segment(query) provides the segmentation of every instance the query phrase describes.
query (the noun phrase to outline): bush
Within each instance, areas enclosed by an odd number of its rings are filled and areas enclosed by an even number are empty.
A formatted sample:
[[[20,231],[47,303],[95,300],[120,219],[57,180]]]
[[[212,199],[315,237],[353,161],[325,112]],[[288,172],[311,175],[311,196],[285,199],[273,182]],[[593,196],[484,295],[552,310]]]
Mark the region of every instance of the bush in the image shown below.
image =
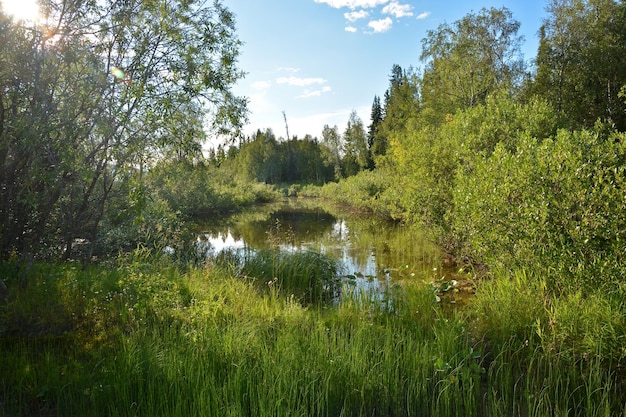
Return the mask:
[[[150,171],[147,182],[153,196],[164,199],[175,211],[179,211],[186,216],[193,216],[234,210],[238,208],[260,202],[265,202],[277,197],[278,193],[273,186],[251,182],[238,182],[223,169],[199,164],[195,166],[185,162],[172,162],[161,164]]]
[[[474,172],[460,172],[453,195],[455,208],[450,220],[459,238],[467,242],[467,252],[473,257],[490,265],[510,268],[523,267],[540,271],[548,277],[552,288],[556,290],[601,288],[610,292],[617,291],[617,284],[626,277],[624,258],[626,251],[626,219],[623,214],[626,210],[626,137],[622,134],[601,135],[592,131],[571,132],[560,131],[555,138],[540,141],[528,136],[523,139],[515,151],[508,150],[500,143],[490,157],[477,160]]]
[[[375,171],[362,171],[355,175],[345,179],[338,183],[329,183],[323,186],[319,194],[323,197],[328,198],[340,203],[348,205],[357,209],[371,212],[381,217],[391,217],[390,206],[384,201],[384,192],[390,185],[390,177],[382,170]]]
[[[393,213],[399,213],[404,220],[423,224],[432,229],[444,243],[449,241],[451,230],[447,217],[454,209],[453,193],[458,172],[472,174],[476,161],[490,156],[498,146],[507,150],[515,150],[520,139],[525,135],[542,138],[550,136],[555,132],[557,125],[555,114],[545,102],[535,101],[525,104],[519,104],[509,97],[495,96],[489,98],[486,103],[448,116],[445,123],[436,127],[426,125],[418,118],[409,121],[403,130],[392,132],[390,139],[390,148],[382,164],[393,177],[382,198]]]

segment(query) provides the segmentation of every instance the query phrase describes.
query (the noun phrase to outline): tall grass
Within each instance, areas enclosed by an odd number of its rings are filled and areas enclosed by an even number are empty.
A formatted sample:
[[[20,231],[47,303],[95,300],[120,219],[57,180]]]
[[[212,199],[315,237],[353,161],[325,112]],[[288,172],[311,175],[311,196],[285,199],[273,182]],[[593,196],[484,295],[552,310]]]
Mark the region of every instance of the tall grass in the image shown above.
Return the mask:
[[[341,282],[339,276],[339,268],[336,262],[328,256],[312,251],[283,251],[277,248],[264,250],[240,252],[233,251],[220,254],[216,259],[217,265],[228,270],[241,278],[249,279],[256,284],[259,289],[272,293],[280,292],[289,296],[294,296],[305,304],[322,304],[332,302],[339,294],[341,287]]]
[[[489,311],[485,304],[471,315],[443,312],[435,301],[430,286],[409,282],[389,290],[390,304],[378,297],[345,297],[339,304],[305,304],[289,291],[272,291],[217,267],[196,267],[183,271],[164,262],[151,262],[142,253],[111,266],[82,269],[74,265],[34,266],[30,287],[21,291],[14,279],[6,279],[10,292],[7,303],[0,309],[0,415],[163,416],[550,416],[626,415],[616,362],[605,362],[599,357],[566,356],[536,331],[549,325],[551,306],[546,307],[539,324],[532,324],[532,314],[519,318],[519,322],[504,322],[504,312],[486,325],[484,319],[495,309],[508,309],[512,315],[524,310],[523,302],[506,301]],[[493,288],[486,291],[500,299],[517,295]],[[492,333],[487,330],[500,325],[510,329]],[[11,271],[12,266],[3,264],[0,270]],[[537,335],[525,342],[532,331]]]

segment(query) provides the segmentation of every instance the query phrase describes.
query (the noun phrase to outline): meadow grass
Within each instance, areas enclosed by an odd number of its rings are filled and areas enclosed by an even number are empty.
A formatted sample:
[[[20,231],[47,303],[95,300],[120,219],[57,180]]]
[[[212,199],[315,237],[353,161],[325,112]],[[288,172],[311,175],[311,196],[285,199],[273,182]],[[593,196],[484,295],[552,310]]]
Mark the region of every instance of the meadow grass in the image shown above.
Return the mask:
[[[413,416],[606,416],[625,415],[621,360],[600,349],[597,356],[567,346],[560,349],[550,321],[583,304],[582,299],[568,298],[572,306],[563,307],[555,301],[538,302],[543,287],[529,285],[524,275],[479,290],[474,306],[460,312],[442,311],[429,285],[409,282],[390,287],[385,297],[352,296],[347,286],[340,303],[310,303],[288,291],[259,286],[250,276],[256,270],[249,265],[246,274],[234,274],[226,268],[204,267],[182,269],[139,253],[110,265],[83,268],[79,265],[35,265],[29,287],[22,290],[12,278],[15,266],[8,263],[0,265],[10,291],[7,303],[0,307],[0,416],[50,415],[55,416]],[[296,262],[283,274],[301,274]],[[611,324],[617,336],[620,322],[615,319]],[[613,346],[609,336],[597,342]],[[597,312],[586,317],[605,317]]]

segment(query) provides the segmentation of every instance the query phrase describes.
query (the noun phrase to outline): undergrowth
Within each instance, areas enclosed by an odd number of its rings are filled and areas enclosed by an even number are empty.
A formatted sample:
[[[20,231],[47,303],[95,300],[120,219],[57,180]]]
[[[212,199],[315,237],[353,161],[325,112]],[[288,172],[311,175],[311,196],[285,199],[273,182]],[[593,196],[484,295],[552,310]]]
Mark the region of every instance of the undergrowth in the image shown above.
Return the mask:
[[[624,315],[620,306],[604,300],[600,294],[590,301],[573,294],[558,301],[546,297],[545,288],[521,273],[511,280],[498,279],[481,287],[471,305],[461,312],[442,311],[429,286],[408,281],[391,289],[388,298],[343,296],[341,303],[307,303],[285,284],[258,286],[267,279],[247,262],[245,275],[214,266],[199,266],[182,269],[166,260],[156,260],[146,253],[137,252],[108,265],[82,267],[78,264],[34,264],[28,287],[20,288],[14,263],[1,263],[0,270],[10,292],[0,311],[0,415],[163,416],[546,416],[624,415],[623,354]],[[299,268],[280,266],[271,274],[284,279],[302,272]],[[306,262],[316,264],[320,259],[307,258]]]

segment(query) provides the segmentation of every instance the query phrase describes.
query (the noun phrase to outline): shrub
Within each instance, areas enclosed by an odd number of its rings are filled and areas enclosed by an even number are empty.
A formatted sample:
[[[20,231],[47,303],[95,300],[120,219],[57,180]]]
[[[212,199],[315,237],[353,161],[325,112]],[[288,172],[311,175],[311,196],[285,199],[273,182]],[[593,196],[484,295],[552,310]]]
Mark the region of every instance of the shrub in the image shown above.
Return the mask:
[[[180,212],[187,216],[193,216],[228,211],[259,202],[267,202],[279,195],[273,186],[259,183],[242,181],[238,182],[224,170],[216,167],[178,162],[171,162],[160,165],[151,170],[148,177],[149,188],[153,198],[163,198],[176,211]]]
[[[498,146],[506,150],[516,150],[520,139],[525,136],[545,138],[553,134],[557,126],[557,118],[546,102],[534,101],[527,104],[519,104],[509,97],[493,96],[484,104],[457,113],[446,118],[446,123],[436,127],[426,125],[418,118],[409,121],[404,129],[393,132],[390,137],[390,148],[382,164],[393,177],[381,198],[392,211],[408,221],[424,224],[435,231],[443,242],[447,242],[451,232],[450,223],[447,217],[454,209],[453,193],[459,172],[473,174],[475,162],[490,156]]]
[[[515,151],[508,150],[500,143],[490,157],[477,160],[474,172],[460,172],[453,195],[455,210],[449,218],[457,235],[466,242],[469,255],[490,265],[511,268],[524,267],[541,271],[548,278],[554,290],[602,288],[613,293],[618,288],[617,283],[625,277],[624,256],[626,252],[626,218],[623,214],[626,210],[626,137],[622,134],[601,135],[592,131],[569,132],[561,130],[555,138],[540,141],[526,135]]]
[[[349,205],[357,209],[371,212],[383,217],[391,216],[390,207],[384,200],[384,192],[390,185],[390,180],[388,175],[382,170],[375,171],[362,171],[355,175],[345,179],[338,183],[329,183],[323,186],[321,190],[320,195],[340,203]]]

